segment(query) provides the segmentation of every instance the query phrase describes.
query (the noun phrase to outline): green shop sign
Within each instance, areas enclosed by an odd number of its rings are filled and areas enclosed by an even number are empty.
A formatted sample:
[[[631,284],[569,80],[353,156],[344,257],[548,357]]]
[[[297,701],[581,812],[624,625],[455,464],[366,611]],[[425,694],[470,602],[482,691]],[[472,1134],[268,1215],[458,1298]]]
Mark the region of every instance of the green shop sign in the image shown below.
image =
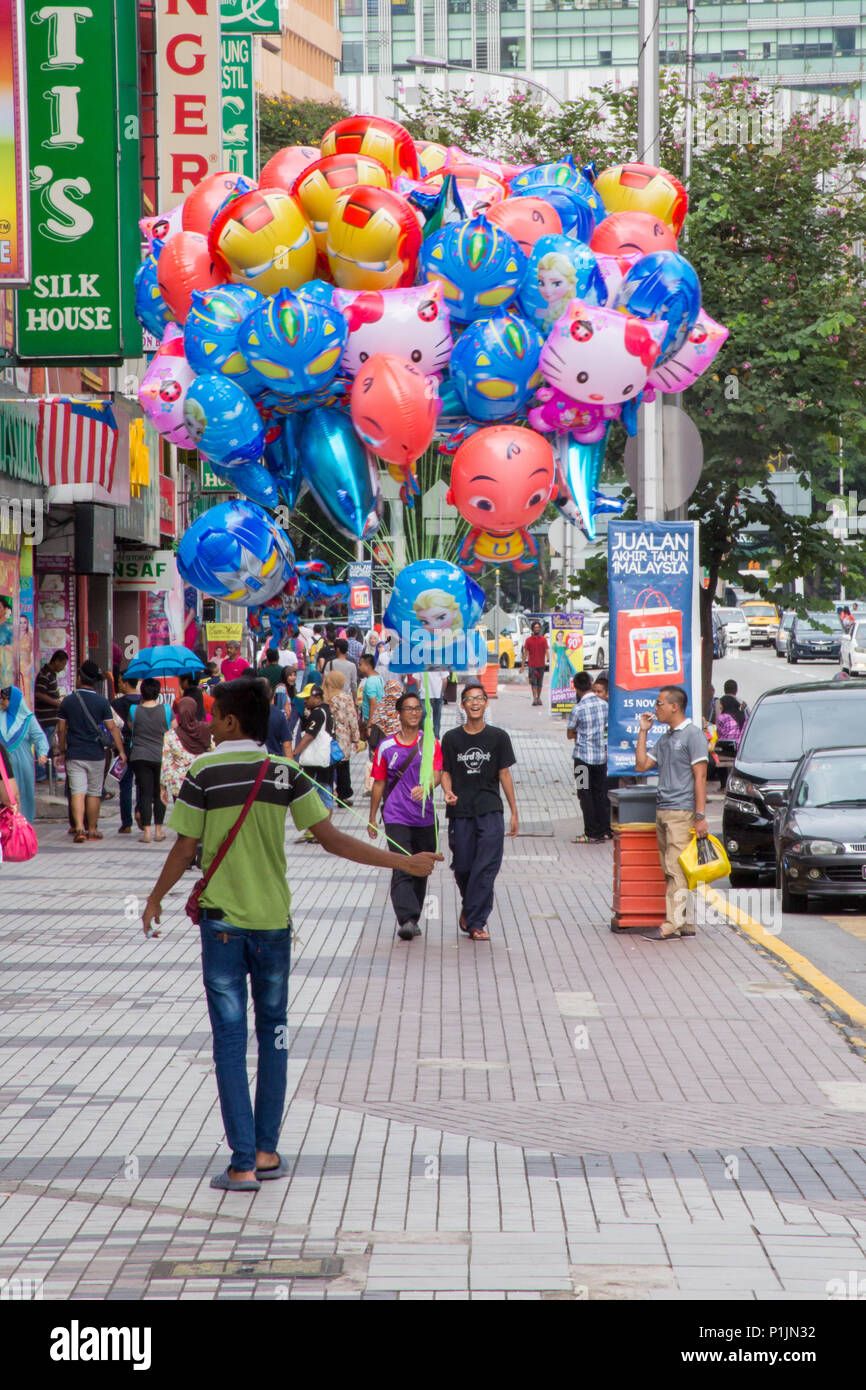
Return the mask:
[[[220,13],[221,30],[225,34],[250,34],[281,33],[279,0],[221,0]]]
[[[239,35],[221,39],[221,87],[223,162],[222,167],[250,178],[255,178],[255,103],[252,36]]]
[[[91,0],[61,5],[23,0],[26,42],[33,278],[30,288],[16,293],[16,353],[20,358],[38,361],[114,362],[140,354],[141,334],[131,314],[133,272],[138,261],[139,153],[139,120],[135,74],[137,61],[135,0]]]

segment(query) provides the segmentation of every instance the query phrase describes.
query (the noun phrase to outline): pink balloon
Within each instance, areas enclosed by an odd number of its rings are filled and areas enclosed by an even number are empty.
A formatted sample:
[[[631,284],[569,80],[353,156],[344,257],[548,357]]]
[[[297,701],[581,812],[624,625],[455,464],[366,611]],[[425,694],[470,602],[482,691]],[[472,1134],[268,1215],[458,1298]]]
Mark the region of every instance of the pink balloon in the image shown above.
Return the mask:
[[[141,383],[138,397],[144,413],[157,431],[171,443],[183,448],[194,449],[197,445],[187,432],[184,423],[184,406],[187,390],[196,376],[184,355],[184,331],[175,324],[167,324],[162,342]]]
[[[318,148],[295,145],[286,147],[276,152],[260,171],[259,186],[262,190],[275,189],[290,192],[292,185],[305,168],[321,158],[321,153]]]
[[[675,355],[653,369],[648,378],[649,385],[661,392],[674,393],[684,390],[708,369],[729,335],[729,330],[714,320],[702,309],[692,330],[685,342]]]
[[[139,224],[149,252],[159,247],[174,233],[181,230],[183,205],[179,205],[168,213],[155,215],[140,219]]]
[[[616,256],[604,254],[596,254],[596,261],[603,277],[607,291],[606,307],[611,307],[624,278],[633,265],[641,258],[640,254],[636,253],[632,255]]]
[[[537,431],[544,433],[570,432],[574,437],[586,443],[598,441],[604,436],[608,421],[619,417],[622,408],[618,405],[589,405],[565,394],[557,388],[546,386],[538,389],[535,397],[542,403],[528,411],[528,424]]]
[[[415,287],[368,291],[334,290],[334,304],[343,314],[349,326],[349,335],[341,362],[342,369],[354,376],[368,359],[376,353],[394,353],[404,358],[426,375],[438,374],[448,365],[452,344],[449,313],[440,281]]]
[[[667,320],[648,322],[615,310],[594,307],[576,298],[553,327],[541,352],[540,368],[548,384],[589,405],[617,404],[637,397],[644,388],[668,329]]]

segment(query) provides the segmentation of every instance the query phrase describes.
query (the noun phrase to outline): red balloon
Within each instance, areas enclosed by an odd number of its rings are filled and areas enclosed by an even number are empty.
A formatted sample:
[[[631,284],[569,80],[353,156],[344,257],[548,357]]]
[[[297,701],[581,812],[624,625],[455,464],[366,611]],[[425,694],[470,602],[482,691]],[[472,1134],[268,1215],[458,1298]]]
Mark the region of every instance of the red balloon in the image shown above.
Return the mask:
[[[212,261],[207,237],[197,232],[181,231],[169,236],[157,261],[157,279],[160,291],[175,320],[182,325],[190,309],[192,291],[211,288],[225,282],[226,277]]]
[[[239,176],[236,172],[222,171],[205,177],[188,195],[182,207],[182,229],[207,235],[214,215],[226,198],[237,191]],[[255,180],[244,179],[245,184],[255,188]]]
[[[440,407],[436,383],[406,359],[394,354],[382,353],[370,357],[355,378],[351,393],[351,415],[357,433],[373,452],[388,463],[407,468],[418,459],[431,444]]]
[[[337,122],[325,134],[321,143],[321,153],[323,157],[335,154],[367,154],[381,161],[394,176],[403,175],[412,179],[419,179],[419,166],[414,142],[406,129],[397,122],[386,118],[371,116],[351,116]]]
[[[509,234],[518,244],[525,255],[529,256],[536,243],[543,235],[562,234],[561,219],[552,205],[541,198],[530,197],[506,198],[507,199],[490,207],[487,212],[488,220]]]
[[[471,525],[493,535],[504,536],[530,526],[543,512],[551,495],[555,480],[555,460],[548,441],[532,429],[506,424],[482,428],[467,439],[458,449],[453,461],[450,488],[446,499]]]
[[[258,186],[262,189],[274,188],[289,192],[294,182],[307,166],[320,158],[320,151],[314,147],[294,145],[283,148],[275,153],[261,170]]]
[[[643,255],[665,250],[677,251],[677,239],[671,228],[659,218],[652,214],[640,211],[622,211],[610,214],[596,227],[589,244],[592,251],[598,254],[619,256],[637,253]]]

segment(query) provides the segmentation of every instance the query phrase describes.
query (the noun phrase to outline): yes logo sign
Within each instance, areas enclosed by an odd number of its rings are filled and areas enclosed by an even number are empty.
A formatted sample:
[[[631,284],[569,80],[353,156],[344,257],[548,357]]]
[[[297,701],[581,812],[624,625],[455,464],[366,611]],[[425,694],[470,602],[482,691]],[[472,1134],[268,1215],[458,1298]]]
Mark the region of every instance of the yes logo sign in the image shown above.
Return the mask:
[[[137,101],[129,95],[129,78],[118,81],[118,66],[135,60],[134,0],[88,0],[88,4],[24,0],[26,42],[33,274],[31,289],[18,292],[16,350],[20,357],[33,360],[114,360],[136,349],[135,334],[125,336],[124,279],[121,268],[120,183],[134,172],[136,201],[129,216],[135,234],[139,139]]]

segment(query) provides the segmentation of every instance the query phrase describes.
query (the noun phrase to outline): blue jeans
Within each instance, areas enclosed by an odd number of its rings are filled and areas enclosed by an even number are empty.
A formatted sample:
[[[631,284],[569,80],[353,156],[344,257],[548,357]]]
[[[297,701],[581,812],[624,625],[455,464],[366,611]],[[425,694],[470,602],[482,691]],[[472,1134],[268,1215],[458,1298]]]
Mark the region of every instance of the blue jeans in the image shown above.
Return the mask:
[[[213,1055],[222,1117],[227,1141],[232,1150],[231,1167],[244,1172],[255,1168],[256,1150],[275,1153],[284,1109],[287,1080],[287,1012],[291,928],[268,931],[243,929],[214,918],[203,917],[200,923],[203,977],[213,1035]],[[258,1061],[254,1110],[250,1097],[247,1073],[247,974],[250,978],[258,1049]]]

